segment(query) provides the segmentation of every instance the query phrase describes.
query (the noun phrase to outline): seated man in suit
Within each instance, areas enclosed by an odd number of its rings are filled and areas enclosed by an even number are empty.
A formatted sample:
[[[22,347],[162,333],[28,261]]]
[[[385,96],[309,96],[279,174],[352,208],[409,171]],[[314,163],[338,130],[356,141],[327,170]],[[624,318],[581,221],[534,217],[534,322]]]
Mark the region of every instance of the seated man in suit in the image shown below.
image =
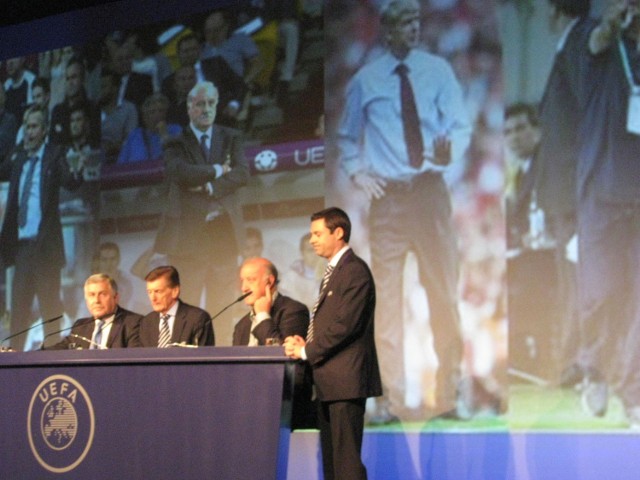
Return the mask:
[[[85,282],[84,289],[85,301],[91,316],[77,320],[74,324],[69,335],[62,341],[47,349],[87,348],[92,349],[125,348],[130,346],[131,340],[136,336],[140,320],[142,316],[127,310],[118,305],[119,296],[116,281],[106,274],[99,273],[91,275]]]
[[[147,291],[153,310],[141,320],[138,337],[133,342],[134,346],[141,347],[153,347],[164,348],[175,344],[209,346],[214,345],[214,334],[210,315],[203,309],[183,303],[179,298],[180,292],[180,278],[177,269],[172,266],[160,266],[148,273],[145,279],[147,286]]]
[[[305,337],[309,322],[309,311],[305,305],[289,297],[280,294],[277,289],[278,279],[278,271],[271,261],[260,257],[251,257],[244,261],[240,270],[241,289],[243,294],[250,293],[243,302],[251,308],[251,312],[238,321],[234,329],[233,338],[233,346],[245,345],[254,346],[273,344],[282,344],[286,337],[294,335]],[[311,399],[312,393],[310,369],[300,364],[296,370],[291,429],[304,428],[314,428],[316,413]]]

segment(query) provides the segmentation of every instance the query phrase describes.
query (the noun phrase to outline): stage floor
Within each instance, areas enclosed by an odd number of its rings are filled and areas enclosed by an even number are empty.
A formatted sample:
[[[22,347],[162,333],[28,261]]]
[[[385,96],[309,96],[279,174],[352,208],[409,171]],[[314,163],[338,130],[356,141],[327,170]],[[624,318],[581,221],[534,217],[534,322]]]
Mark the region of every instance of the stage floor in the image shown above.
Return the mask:
[[[608,414],[601,418],[592,418],[581,411],[579,393],[569,389],[546,388],[528,385],[513,385],[509,393],[509,413],[503,416],[475,418],[468,421],[427,421],[366,428],[363,449],[363,458],[367,468],[370,480],[499,480],[503,479],[532,480],[637,480],[640,476],[640,435],[628,429],[625,416],[617,398],[612,397]],[[287,479],[322,480],[318,431],[296,431],[291,436]]]

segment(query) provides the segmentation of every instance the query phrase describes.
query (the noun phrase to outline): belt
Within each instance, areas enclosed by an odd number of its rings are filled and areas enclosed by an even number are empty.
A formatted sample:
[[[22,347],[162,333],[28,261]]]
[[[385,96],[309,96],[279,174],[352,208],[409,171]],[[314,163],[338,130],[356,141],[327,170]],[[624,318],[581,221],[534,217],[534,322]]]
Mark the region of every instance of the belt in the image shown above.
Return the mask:
[[[428,171],[417,175],[407,180],[399,181],[401,180],[385,180],[386,184],[384,188],[386,193],[408,193],[414,191],[416,187],[420,185],[423,180],[430,178],[436,178],[440,173]]]

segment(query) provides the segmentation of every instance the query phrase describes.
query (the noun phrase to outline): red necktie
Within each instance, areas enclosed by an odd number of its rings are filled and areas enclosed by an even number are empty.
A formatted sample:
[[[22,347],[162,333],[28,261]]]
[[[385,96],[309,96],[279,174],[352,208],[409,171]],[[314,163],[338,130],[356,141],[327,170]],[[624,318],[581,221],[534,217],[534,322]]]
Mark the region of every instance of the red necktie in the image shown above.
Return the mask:
[[[399,75],[400,79],[401,108],[404,136],[411,166],[418,169],[422,166],[424,145],[420,129],[420,121],[418,115],[415,99],[412,87],[408,77],[408,67],[404,64],[400,64],[395,68],[395,73]]]

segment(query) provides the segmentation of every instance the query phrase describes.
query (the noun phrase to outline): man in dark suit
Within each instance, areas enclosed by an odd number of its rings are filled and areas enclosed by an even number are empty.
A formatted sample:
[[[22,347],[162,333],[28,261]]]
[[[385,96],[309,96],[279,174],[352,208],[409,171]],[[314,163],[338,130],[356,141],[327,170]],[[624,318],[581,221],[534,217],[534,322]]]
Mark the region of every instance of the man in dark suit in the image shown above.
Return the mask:
[[[12,284],[11,313],[11,335],[23,330],[35,319],[31,309],[34,297],[37,296],[41,315],[44,320],[62,315],[63,307],[60,298],[60,271],[65,262],[59,207],[60,186],[72,189],[76,188],[83,182],[79,171],[73,171],[67,163],[62,148],[46,142],[48,113],[43,107],[34,105],[24,113],[24,141],[0,165],[0,180],[9,182],[6,212],[0,236],[0,256],[4,267],[15,266]],[[44,334],[58,330],[57,322],[47,322]],[[16,350],[20,350],[22,338],[14,338],[11,346]]]
[[[91,317],[79,319],[74,323],[70,335],[58,343],[46,349],[62,349],[75,348],[96,349],[125,348],[129,346],[132,340],[136,336],[142,316],[122,308],[118,304],[119,297],[117,284],[114,279],[105,274],[100,273],[92,275],[85,281],[84,290],[85,301]]]
[[[190,304],[199,305],[204,287],[206,294],[206,309],[210,312],[217,312],[224,308],[226,301],[223,292],[230,290],[228,279],[236,277],[238,249],[234,219],[239,217],[233,194],[248,181],[249,171],[242,147],[240,132],[213,124],[216,114],[218,95],[216,87],[209,82],[195,84],[188,97],[189,126],[185,127],[182,135],[167,142],[164,149],[165,171],[169,189],[166,210],[156,243],[156,252],[168,254],[170,263],[183,273],[182,298]],[[218,321],[221,328],[218,337],[222,345],[231,343],[232,323],[230,319],[226,322]]]
[[[306,360],[311,366],[319,405],[318,421],[320,428],[324,478],[330,480],[339,478],[366,479],[366,469],[361,459],[365,404],[367,398],[383,394],[374,339],[375,286],[370,270],[364,261],[355,255],[348,245],[351,229],[351,223],[346,213],[338,208],[332,207],[313,214],[311,218],[311,243],[316,253],[329,261],[318,298],[314,306],[306,341],[300,336],[286,337],[285,342],[285,352],[290,358]]]
[[[267,345],[267,339],[271,339],[281,345],[285,338],[293,335],[306,336],[309,320],[309,312],[305,305],[289,297],[280,294],[277,289],[278,273],[274,265],[266,258],[254,257],[244,261],[240,271],[240,278],[242,293],[251,293],[244,300],[245,304],[251,307],[251,311],[235,325],[233,337],[233,345]]]
[[[309,311],[305,305],[289,297],[280,294],[277,289],[278,279],[278,270],[269,260],[259,257],[253,257],[244,261],[240,270],[240,281],[243,294],[249,293],[243,302],[251,308],[251,312],[238,321],[234,329],[233,338],[233,346],[253,346],[274,344],[281,345],[286,337],[295,335],[306,337],[309,321]],[[307,366],[299,365],[296,371],[291,428],[315,428],[315,409],[312,400],[311,373]]]
[[[609,389],[614,386],[626,411],[630,426],[636,430],[640,429],[640,348],[640,201],[640,114],[640,96],[638,92],[640,65],[638,42],[640,35],[640,7],[636,1],[616,0],[608,5],[599,23],[592,31],[589,38],[590,62],[585,75],[587,86],[585,108],[578,134],[579,149],[577,170],[578,290],[581,336],[580,364],[587,373],[587,384],[582,393],[582,404],[586,411],[597,416],[605,415],[608,407]]]
[[[584,93],[585,76],[584,71],[588,60],[588,34],[595,21],[589,15],[591,2],[587,0],[550,0],[552,30],[556,33],[561,33],[553,64],[539,108],[541,139],[536,155],[537,171],[536,186],[538,203],[544,212],[546,227],[555,244],[555,264],[558,287],[553,298],[559,309],[556,343],[558,347],[555,357],[559,363],[559,383],[566,386],[573,385],[581,380],[577,366],[578,324],[576,305],[576,271],[575,264],[567,260],[567,246],[576,232],[576,196],[577,134],[583,105],[587,97]]]
[[[214,345],[214,335],[211,318],[207,312],[199,308],[185,303],[180,300],[180,277],[178,271],[172,266],[160,266],[149,272],[145,279],[147,283],[147,291],[153,310],[141,320],[137,338],[131,340],[131,346],[140,347],[153,347],[164,348],[174,344],[209,346]]]

